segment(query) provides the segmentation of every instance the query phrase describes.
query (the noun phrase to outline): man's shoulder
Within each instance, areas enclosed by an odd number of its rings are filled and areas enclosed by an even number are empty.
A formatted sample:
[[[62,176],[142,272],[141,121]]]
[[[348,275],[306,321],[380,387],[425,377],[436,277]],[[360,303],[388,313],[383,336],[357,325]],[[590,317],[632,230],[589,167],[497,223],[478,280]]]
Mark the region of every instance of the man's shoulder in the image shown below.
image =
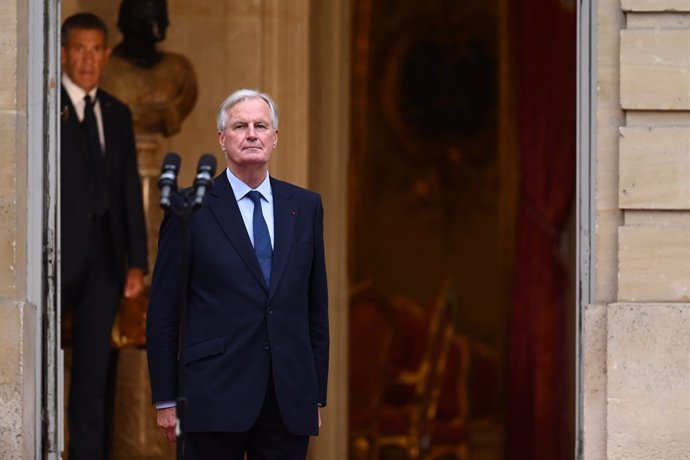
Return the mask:
[[[309,201],[320,201],[320,195],[316,192],[307,189],[288,182],[284,181],[271,177],[271,185],[274,189],[277,189],[284,194],[289,194],[294,196],[299,199],[303,199]]]
[[[98,91],[98,97],[101,103],[105,105],[106,107],[115,109],[119,110],[130,111],[127,105],[121,101],[116,97],[103,89],[99,88]]]

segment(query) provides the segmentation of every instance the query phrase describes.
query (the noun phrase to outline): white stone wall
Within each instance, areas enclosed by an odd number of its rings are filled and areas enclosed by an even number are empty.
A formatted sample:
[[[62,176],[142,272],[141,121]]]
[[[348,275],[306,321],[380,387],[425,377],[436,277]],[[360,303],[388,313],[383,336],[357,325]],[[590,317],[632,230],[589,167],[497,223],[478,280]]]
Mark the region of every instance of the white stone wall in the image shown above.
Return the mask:
[[[584,311],[584,374],[584,459],[589,460],[690,459],[690,282],[690,13],[690,0],[600,0],[597,14],[597,151],[595,304]]]
[[[28,16],[25,0],[5,0],[0,7],[0,66],[3,75],[0,81],[0,175],[0,459],[13,459],[34,458],[36,412],[35,333],[35,309],[26,303],[26,263],[27,135],[27,103],[26,99]]]
[[[690,307],[686,304],[616,303],[608,306],[607,361],[608,389],[607,393],[608,433],[606,458],[632,460],[667,459],[679,460],[690,458]]]

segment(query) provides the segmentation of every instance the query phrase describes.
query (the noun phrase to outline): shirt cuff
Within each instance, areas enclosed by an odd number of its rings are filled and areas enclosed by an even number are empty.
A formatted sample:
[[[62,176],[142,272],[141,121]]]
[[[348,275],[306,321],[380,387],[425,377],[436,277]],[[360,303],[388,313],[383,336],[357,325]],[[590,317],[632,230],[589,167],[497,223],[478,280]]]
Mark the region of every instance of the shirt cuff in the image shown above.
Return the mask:
[[[176,407],[176,401],[160,401],[162,402],[158,402],[154,403],[156,409],[159,410],[169,408]]]

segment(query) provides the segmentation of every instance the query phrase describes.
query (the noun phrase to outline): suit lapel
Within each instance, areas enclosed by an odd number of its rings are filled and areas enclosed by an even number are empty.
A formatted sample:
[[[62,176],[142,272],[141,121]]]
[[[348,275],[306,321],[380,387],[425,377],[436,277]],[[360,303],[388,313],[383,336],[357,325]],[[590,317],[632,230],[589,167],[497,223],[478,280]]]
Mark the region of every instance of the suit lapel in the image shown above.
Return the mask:
[[[78,146],[79,154],[90,169],[91,161],[89,154],[86,137],[84,133],[77,115],[76,110],[66,90],[62,86],[61,91],[61,121],[65,126],[66,130],[70,131],[70,138],[76,140],[75,142]]]
[[[261,284],[264,289],[268,291],[255,252],[250,240],[235,197],[224,170],[214,181],[214,186],[205,203],[218,222],[224,232],[249,270]]]
[[[274,202],[273,208],[274,216],[274,248],[271,273],[271,283],[269,296],[269,300],[273,296],[280,281],[287,263],[289,253],[292,245],[294,229],[297,216],[298,207],[291,194],[282,182],[271,178],[271,183]]]
[[[105,162],[106,176],[110,178],[110,173],[113,169],[113,165],[116,159],[116,156],[113,148],[116,144],[114,137],[115,135],[114,130],[118,125],[117,120],[114,119],[110,100],[104,94],[101,90],[98,90],[97,95],[100,107],[104,134],[105,146]],[[111,145],[111,149],[107,148]]]

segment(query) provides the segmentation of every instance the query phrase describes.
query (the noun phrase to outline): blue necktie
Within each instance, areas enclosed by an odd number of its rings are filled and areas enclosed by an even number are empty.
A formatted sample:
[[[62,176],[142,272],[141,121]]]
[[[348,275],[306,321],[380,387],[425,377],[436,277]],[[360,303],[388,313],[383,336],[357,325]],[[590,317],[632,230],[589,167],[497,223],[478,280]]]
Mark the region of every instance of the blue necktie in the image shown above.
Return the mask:
[[[260,192],[254,190],[247,193],[247,197],[251,199],[254,204],[253,219],[253,227],[254,247],[257,258],[267,286],[270,286],[270,281],[272,258],[272,254],[273,250],[271,244],[270,236],[267,225],[262,212],[261,200],[262,196]]]

